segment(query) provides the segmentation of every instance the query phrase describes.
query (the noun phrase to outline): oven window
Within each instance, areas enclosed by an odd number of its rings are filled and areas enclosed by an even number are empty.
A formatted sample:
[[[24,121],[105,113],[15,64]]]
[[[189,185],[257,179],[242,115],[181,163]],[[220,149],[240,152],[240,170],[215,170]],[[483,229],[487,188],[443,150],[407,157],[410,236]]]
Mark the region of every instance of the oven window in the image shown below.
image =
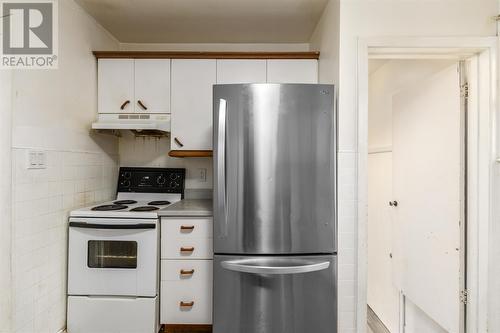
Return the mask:
[[[90,240],[88,243],[88,268],[114,268],[133,269],[137,268],[137,241],[118,241],[96,240]]]

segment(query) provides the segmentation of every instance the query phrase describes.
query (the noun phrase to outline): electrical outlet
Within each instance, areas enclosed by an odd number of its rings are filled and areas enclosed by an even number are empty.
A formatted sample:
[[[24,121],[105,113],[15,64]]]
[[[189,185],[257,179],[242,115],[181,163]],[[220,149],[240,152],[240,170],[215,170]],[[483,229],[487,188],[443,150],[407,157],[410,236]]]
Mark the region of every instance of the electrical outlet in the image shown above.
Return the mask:
[[[45,151],[33,150],[29,150],[27,154],[27,168],[30,169],[45,169],[46,167],[46,153]]]
[[[198,168],[198,173],[199,181],[202,182],[206,182],[207,180],[207,169],[205,168]]]

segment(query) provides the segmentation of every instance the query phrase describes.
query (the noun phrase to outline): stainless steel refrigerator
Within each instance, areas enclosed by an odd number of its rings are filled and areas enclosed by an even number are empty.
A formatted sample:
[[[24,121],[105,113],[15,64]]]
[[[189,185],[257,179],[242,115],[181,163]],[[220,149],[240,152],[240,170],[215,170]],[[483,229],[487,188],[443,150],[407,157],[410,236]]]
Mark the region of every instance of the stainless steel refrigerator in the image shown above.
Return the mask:
[[[234,85],[214,85],[214,333],[337,333],[337,287],[336,178],[336,119],[334,86],[314,84],[232,84]]]

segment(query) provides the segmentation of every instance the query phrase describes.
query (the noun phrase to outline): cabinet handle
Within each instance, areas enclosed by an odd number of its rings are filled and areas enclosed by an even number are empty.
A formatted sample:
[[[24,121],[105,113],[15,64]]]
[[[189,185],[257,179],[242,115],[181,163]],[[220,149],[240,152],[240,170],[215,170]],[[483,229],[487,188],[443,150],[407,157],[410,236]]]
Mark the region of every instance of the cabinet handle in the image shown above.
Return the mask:
[[[193,247],[181,247],[180,250],[182,252],[193,252],[195,248]]]
[[[188,270],[181,269],[180,271],[180,275],[193,275],[195,271],[194,269]]]
[[[181,301],[180,303],[180,307],[190,307],[194,306],[194,301],[189,302],[185,302]]]
[[[138,100],[137,102],[141,107],[143,110],[147,110],[148,109],[143,103],[141,100]]]
[[[124,110],[126,106],[130,103],[130,100],[126,100],[120,107],[121,110]]]
[[[195,226],[186,226],[182,225],[180,228],[181,231],[190,231],[194,230]]]
[[[175,136],[174,141],[181,147],[185,146],[184,145],[181,141],[180,143],[180,140],[176,137]]]

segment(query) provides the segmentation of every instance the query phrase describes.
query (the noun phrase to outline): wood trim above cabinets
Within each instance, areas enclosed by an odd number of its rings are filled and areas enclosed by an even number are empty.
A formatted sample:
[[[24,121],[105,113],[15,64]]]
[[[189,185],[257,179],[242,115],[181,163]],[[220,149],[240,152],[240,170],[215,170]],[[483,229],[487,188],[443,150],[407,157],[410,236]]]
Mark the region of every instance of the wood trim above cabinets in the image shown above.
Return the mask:
[[[212,157],[213,155],[213,151],[211,150],[172,150],[167,154],[171,157],[177,157],[181,158],[188,157]]]
[[[94,56],[98,59],[118,59],[122,58],[133,59],[319,59],[320,53],[319,51],[302,52],[208,52],[202,51],[198,52],[188,51],[93,51]]]

